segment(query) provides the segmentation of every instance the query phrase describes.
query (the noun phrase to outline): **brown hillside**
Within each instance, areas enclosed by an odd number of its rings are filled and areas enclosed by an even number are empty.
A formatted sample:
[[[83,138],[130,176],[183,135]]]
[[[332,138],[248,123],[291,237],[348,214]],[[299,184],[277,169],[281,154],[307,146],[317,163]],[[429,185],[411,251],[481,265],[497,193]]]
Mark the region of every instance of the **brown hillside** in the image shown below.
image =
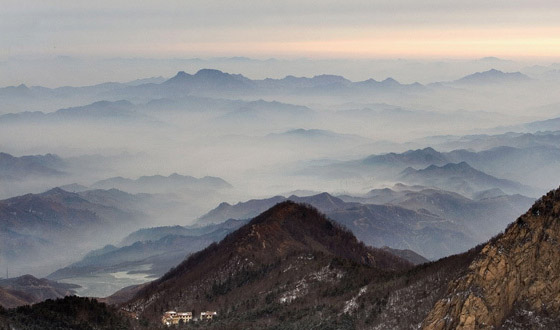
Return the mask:
[[[165,275],[142,290],[124,307],[154,321],[158,319],[163,311],[170,309],[198,310],[203,309],[219,310],[222,314],[233,309],[244,311],[253,310],[259,300],[282,305],[298,299],[305,305],[313,305],[315,301],[307,298],[320,294],[331,285],[343,285],[351,288],[366,284],[377,275],[382,276],[389,271],[410,269],[412,264],[383,250],[369,248],[355,238],[351,233],[332,222],[314,208],[288,201],[276,205],[221,241],[193,255]],[[323,303],[343,303],[344,299],[326,297]],[[361,278],[355,284],[351,281],[354,276]],[[343,296],[346,292],[341,290],[338,294]],[[342,277],[350,282],[343,284]]]

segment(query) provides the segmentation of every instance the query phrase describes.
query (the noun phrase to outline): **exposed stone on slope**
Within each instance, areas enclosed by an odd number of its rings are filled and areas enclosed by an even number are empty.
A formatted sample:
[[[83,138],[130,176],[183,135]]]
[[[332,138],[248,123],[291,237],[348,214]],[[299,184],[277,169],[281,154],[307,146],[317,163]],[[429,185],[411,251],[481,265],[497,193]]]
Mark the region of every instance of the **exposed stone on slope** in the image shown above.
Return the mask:
[[[450,283],[447,296],[437,302],[423,323],[423,329],[490,329],[500,327],[506,319],[513,317],[523,309],[537,316],[548,316],[548,322],[557,322],[560,317],[560,189],[550,192],[535,203],[531,209],[506,229],[505,233],[492,240],[484,247],[479,256],[472,262],[466,275]]]

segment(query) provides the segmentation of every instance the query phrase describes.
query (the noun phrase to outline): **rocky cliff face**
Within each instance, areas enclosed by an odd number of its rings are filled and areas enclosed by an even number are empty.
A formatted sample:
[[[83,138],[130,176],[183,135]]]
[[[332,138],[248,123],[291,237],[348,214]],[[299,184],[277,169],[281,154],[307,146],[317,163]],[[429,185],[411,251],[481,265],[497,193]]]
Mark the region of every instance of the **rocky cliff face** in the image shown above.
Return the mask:
[[[507,328],[557,328],[560,324],[560,189],[550,192],[534,204],[531,209],[508,227],[504,233],[488,242],[479,255],[471,264],[468,271],[465,275],[450,283],[447,295],[438,301],[423,323],[423,329],[484,329]]]

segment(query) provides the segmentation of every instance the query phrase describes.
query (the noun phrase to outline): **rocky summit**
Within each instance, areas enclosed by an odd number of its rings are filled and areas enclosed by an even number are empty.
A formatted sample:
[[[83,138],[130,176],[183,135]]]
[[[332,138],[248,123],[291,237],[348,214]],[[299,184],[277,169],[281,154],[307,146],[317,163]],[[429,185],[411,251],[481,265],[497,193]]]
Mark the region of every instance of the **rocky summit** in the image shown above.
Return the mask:
[[[478,256],[470,265],[466,274],[450,283],[447,295],[438,301],[423,323],[423,329],[482,329],[511,328],[559,328],[560,324],[560,188],[548,193],[539,200],[523,215],[508,227],[504,233],[496,237],[486,244]]]

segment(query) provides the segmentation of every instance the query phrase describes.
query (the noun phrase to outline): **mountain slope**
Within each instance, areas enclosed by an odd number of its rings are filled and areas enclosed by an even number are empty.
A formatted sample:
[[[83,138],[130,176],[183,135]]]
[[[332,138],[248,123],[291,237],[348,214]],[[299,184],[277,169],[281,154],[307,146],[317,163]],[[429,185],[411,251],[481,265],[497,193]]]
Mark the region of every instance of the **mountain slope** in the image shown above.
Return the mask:
[[[347,202],[357,202],[363,204],[385,204],[398,206],[418,212],[428,212],[467,228],[476,240],[471,246],[477,243],[486,241],[496,234],[500,232],[514,219],[524,212],[534,203],[535,199],[530,198],[519,195],[508,195],[499,191],[486,191],[475,199],[471,199],[456,193],[437,189],[428,189],[424,187],[414,187],[398,184],[391,189],[387,188],[381,189],[375,189],[360,197],[344,195],[338,197]]]
[[[7,289],[0,287],[0,308],[12,308],[29,304],[34,303],[33,298],[29,295],[22,292],[13,290]]]
[[[524,328],[557,328],[560,322],[560,189],[550,192],[535,203],[530,210],[509,226],[503,234],[495,238],[488,243],[469,267],[467,274],[450,283],[446,296],[439,300],[424,322],[424,329],[482,329],[523,327]]]
[[[26,275],[15,278],[5,279],[0,280],[0,288],[5,294],[0,293],[0,305],[6,308],[10,308],[28,304],[38,303],[47,299],[53,299],[75,294],[74,288],[75,290],[78,286],[71,284],[59,283],[45,279],[38,279],[31,275]],[[17,296],[17,299],[12,299]]]
[[[266,199],[256,199],[245,202],[240,202],[234,205],[224,202],[198,219],[197,223],[202,225],[212,223],[218,223],[230,219],[249,219],[263,212],[278,203],[286,200],[286,198],[282,196],[277,196]]]
[[[283,202],[263,213],[220,242],[192,256],[162,277],[145,288],[124,307],[151,320],[157,320],[165,306],[180,306],[191,309],[219,309],[221,314],[229,310],[233,314],[251,313],[261,300],[269,303],[288,304],[295,300],[307,307],[314,305],[315,299],[326,287],[342,285],[341,278],[345,277],[346,284],[355,287],[351,279],[360,274],[368,273],[371,279],[376,274],[385,274],[385,270],[399,270],[411,268],[411,264],[385,251],[368,248],[362,244],[349,232],[336,225],[312,208],[291,202]],[[348,294],[342,290],[331,294],[336,296]]]
[[[40,194],[29,194],[0,201],[0,255],[8,265],[17,266],[19,272],[39,274],[44,274],[54,270],[58,263],[75,254],[86,251],[102,242],[109,242],[123,232],[135,228],[141,219],[138,215],[112,207],[89,202],[78,194],[67,192],[59,188],[55,188]],[[45,271],[38,266],[46,267]]]
[[[309,204],[323,212],[330,218],[349,229],[362,241],[371,246],[380,247],[387,246],[398,249],[410,249],[430,259],[434,259],[464,251],[481,241],[474,238],[466,225],[460,221],[455,222],[421,208],[412,209],[394,205],[376,205],[347,202],[326,193],[305,197],[291,196],[287,199],[295,202]],[[285,200],[281,195],[270,199],[254,200],[234,205],[222,204],[201,218],[201,224],[210,219],[214,222],[219,222],[242,214],[244,218],[251,218],[280,201]]]
[[[220,178],[207,176],[202,178],[197,178],[190,176],[186,176],[175,173],[168,176],[155,175],[151,176],[143,176],[136,179],[132,179],[120,177],[115,177],[99,181],[90,186],[91,188],[98,189],[116,189],[134,193],[138,193],[142,192],[149,193],[163,193],[190,190],[196,191],[205,190],[214,190],[231,188],[232,186],[224,180]]]
[[[0,152],[0,179],[8,179],[12,180],[17,179],[22,179],[31,176],[55,176],[62,175],[65,164],[61,158],[52,154],[15,157],[6,153]]]
[[[468,196],[472,195],[477,192],[497,188],[511,194],[527,193],[531,195],[535,192],[532,188],[510,180],[500,179],[473,168],[466,162],[450,163],[443,166],[432,165],[420,170],[416,170],[410,167],[401,172],[399,179],[407,183],[438,187],[446,190],[458,192]]]
[[[504,72],[494,69],[482,72],[477,72],[467,76],[455,81],[454,83],[461,84],[467,84],[480,85],[491,84],[518,83],[530,81],[531,79],[527,76],[519,72]]]
[[[391,167],[395,166],[400,167],[417,166],[442,165],[448,162],[445,155],[429,147],[424,149],[410,150],[399,154],[395,153],[391,153],[380,155],[373,155],[362,160],[363,165],[374,166],[387,166]]]
[[[209,91],[220,92],[229,92],[233,90],[240,91],[253,87],[253,82],[249,79],[239,74],[233,74],[225,73],[221,71],[212,69],[201,69],[195,75],[188,74],[183,71],[178,72],[177,75],[162,83],[163,86],[181,89],[188,93],[199,92],[209,93]]]
[[[48,276],[49,279],[76,283],[84,288],[76,290],[78,294],[99,297],[104,297],[128,286],[146,282],[163,275],[171,268],[185,260],[189,255],[205,248],[212,243],[219,241],[227,235],[248,222],[248,220],[230,220],[221,224],[198,227],[189,227],[173,226],[142,229],[127,236],[119,246],[108,245],[103,248],[91,251],[82,259],[56,271]],[[128,274],[135,274],[131,278],[123,277],[115,281],[113,277],[115,273]],[[108,279],[102,286],[103,279]]]
[[[389,153],[369,156],[365,158],[352,161],[338,162],[320,166],[312,166],[299,173],[330,179],[337,177],[360,178],[366,178],[372,176],[389,181],[401,181],[402,171],[409,167],[413,169],[424,169],[432,165],[443,167],[448,164],[454,164],[447,167],[456,167],[472,174],[472,170],[458,165],[464,162],[484,174],[522,184],[521,192],[518,185],[509,193],[521,193],[525,195],[538,196],[554,187],[558,182],[550,182],[549,177],[554,176],[560,169],[560,154],[558,133],[549,133],[528,134],[511,133],[493,136],[483,135],[448,138],[440,137],[445,141],[442,145],[436,138],[426,139],[424,143],[438,146],[451,151],[442,152],[429,148],[410,150],[400,153]],[[460,189],[454,191],[463,194],[468,193],[462,188],[460,182],[456,182],[445,189],[453,187]],[[427,186],[436,186],[437,181],[431,183],[432,178],[426,178],[423,184]],[[486,186],[497,184],[501,186],[503,182],[491,181]],[[477,149],[482,151],[474,151],[470,148]]]
[[[124,100],[118,101],[98,101],[87,105],[60,109],[54,112],[46,113],[38,111],[30,112],[11,113],[0,116],[0,125],[8,125],[20,123],[31,124],[62,123],[70,121],[93,122],[107,123],[107,122],[124,124],[132,122],[154,122],[154,119],[147,116],[136,111],[134,105],[128,101]]]

